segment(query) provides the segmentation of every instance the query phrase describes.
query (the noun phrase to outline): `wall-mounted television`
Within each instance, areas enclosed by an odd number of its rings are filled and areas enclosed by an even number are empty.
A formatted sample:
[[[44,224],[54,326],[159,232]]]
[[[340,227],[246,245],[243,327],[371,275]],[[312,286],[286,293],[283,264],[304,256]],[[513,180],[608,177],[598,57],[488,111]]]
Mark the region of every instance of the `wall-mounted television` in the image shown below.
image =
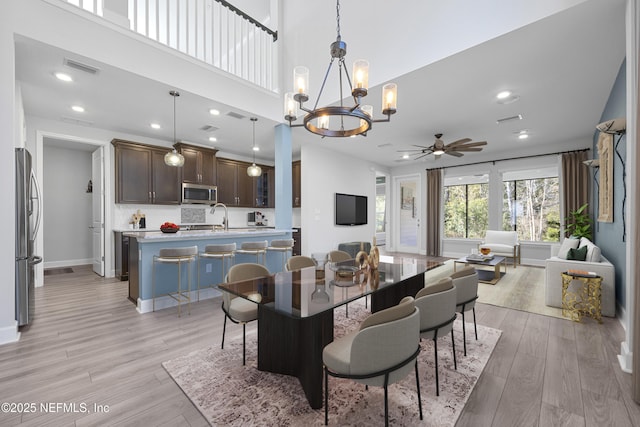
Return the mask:
[[[335,225],[345,225],[350,226],[367,224],[367,197],[365,196],[354,195],[339,193],[335,193]]]

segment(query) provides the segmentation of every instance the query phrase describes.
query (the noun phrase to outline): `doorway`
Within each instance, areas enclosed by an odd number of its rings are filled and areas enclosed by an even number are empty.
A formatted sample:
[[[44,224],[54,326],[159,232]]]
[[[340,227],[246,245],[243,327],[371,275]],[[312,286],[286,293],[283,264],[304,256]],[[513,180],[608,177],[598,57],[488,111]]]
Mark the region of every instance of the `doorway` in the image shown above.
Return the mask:
[[[102,141],[94,141],[68,136],[38,133],[36,144],[37,160],[36,172],[43,183],[43,227],[36,244],[38,251],[44,255],[44,263],[40,265],[41,271],[36,273],[36,286],[42,286],[44,282],[44,268],[56,268],[77,265],[91,265],[95,273],[101,276],[108,276],[108,270],[104,267],[109,265],[109,244],[105,237],[110,215],[105,209],[106,191],[109,187],[105,183],[105,166],[108,162],[108,153]]]
[[[420,175],[409,175],[409,176],[394,177],[394,189],[395,197],[394,210],[396,219],[394,228],[395,232],[395,236],[394,240],[396,251],[412,253],[419,253],[422,245],[420,219],[420,193],[421,195]]]

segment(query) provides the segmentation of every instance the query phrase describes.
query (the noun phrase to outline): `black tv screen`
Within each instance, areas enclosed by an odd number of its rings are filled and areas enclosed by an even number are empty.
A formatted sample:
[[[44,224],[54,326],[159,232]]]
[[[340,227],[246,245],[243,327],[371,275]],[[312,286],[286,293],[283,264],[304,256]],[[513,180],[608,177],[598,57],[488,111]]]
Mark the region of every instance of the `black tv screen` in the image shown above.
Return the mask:
[[[362,196],[337,193],[335,195],[335,221],[336,225],[346,225],[350,226],[367,224],[367,196]]]

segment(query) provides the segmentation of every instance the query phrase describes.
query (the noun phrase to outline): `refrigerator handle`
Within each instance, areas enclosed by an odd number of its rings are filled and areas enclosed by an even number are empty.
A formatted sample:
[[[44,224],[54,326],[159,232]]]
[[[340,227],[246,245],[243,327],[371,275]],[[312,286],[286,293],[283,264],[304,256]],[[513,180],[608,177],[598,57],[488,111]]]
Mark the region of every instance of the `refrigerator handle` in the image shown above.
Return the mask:
[[[41,217],[41,193],[39,185],[34,171],[32,169],[31,174],[31,179],[35,187],[36,191],[36,200],[38,205],[36,213],[37,213],[33,234],[33,238],[35,241],[39,228]]]

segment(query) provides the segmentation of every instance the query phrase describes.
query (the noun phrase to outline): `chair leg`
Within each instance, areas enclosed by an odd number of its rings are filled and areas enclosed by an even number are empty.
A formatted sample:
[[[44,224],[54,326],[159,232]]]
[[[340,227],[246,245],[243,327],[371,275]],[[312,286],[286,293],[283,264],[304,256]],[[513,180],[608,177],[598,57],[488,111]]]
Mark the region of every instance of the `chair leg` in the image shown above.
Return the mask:
[[[246,350],[246,323],[243,323],[243,366],[245,365],[246,357],[245,358]]]
[[[388,387],[386,383],[384,386],[384,399],[385,419],[385,427],[388,427],[389,423],[388,422]]]
[[[466,341],[466,336],[465,319],[464,310],[461,312],[462,316],[462,320],[463,338],[464,352],[464,356],[468,355],[467,354]]]
[[[472,308],[474,321],[475,339],[478,340],[477,330],[476,315],[475,311],[475,307]]]
[[[454,362],[454,369],[457,370],[457,364],[455,348],[455,344],[453,328],[452,328],[451,332],[452,346],[452,350]]]
[[[325,397],[324,401],[325,413],[325,425],[328,425],[328,372],[326,367],[324,367]]]
[[[423,414],[421,400],[421,395],[419,379],[418,366],[418,362],[416,357],[415,365],[416,381],[417,392],[419,407],[420,420],[424,419],[423,418]]]
[[[439,396],[439,381],[438,366],[437,345],[437,335],[436,335],[433,340],[434,344],[434,350],[435,366],[435,370],[436,390],[436,395]]]
[[[181,300],[182,296],[181,285],[181,263],[182,262],[178,261],[178,297],[177,301],[178,307],[178,317],[181,317]]]
[[[222,340],[221,349],[224,349],[224,342],[225,338],[226,326],[227,319],[226,312],[224,318],[223,329]]]

